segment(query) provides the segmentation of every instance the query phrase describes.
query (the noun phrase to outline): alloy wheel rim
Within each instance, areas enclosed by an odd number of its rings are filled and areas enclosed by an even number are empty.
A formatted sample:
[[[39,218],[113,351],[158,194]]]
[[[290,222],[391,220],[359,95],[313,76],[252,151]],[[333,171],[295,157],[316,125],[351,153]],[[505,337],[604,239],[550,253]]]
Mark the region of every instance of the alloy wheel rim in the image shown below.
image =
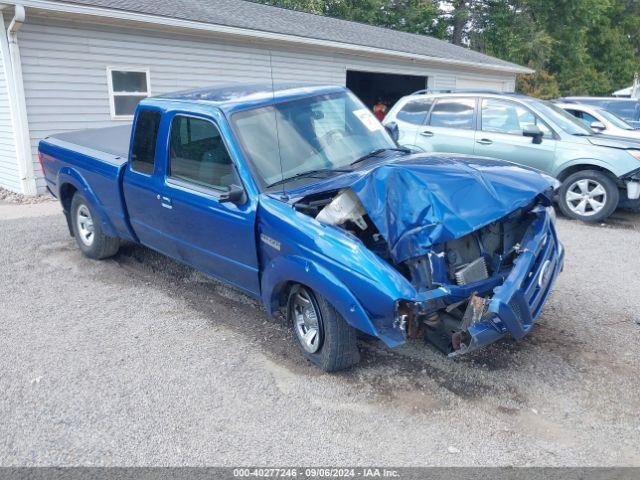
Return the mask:
[[[81,241],[85,246],[89,247],[93,244],[95,236],[94,223],[90,211],[86,205],[80,205],[76,214],[76,221],[78,229],[78,233]]]
[[[595,180],[589,179],[583,179],[575,182],[568,188],[565,196],[567,205],[571,211],[580,216],[589,217],[597,214],[605,207],[607,200],[607,194],[606,190],[602,184]]]
[[[304,350],[310,353],[316,353],[322,345],[323,337],[322,321],[318,310],[308,291],[301,287],[293,296],[291,308],[296,334]]]

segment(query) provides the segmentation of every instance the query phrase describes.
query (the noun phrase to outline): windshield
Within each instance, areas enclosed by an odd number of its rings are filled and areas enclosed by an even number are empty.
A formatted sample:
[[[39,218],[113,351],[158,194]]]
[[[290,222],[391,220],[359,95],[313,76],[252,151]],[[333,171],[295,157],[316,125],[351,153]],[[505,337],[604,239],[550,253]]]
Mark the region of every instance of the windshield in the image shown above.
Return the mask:
[[[615,114],[603,109],[597,109],[597,112],[603,117],[617,127],[626,130],[634,130],[634,128],[621,118],[616,115]]]
[[[536,101],[535,105],[543,113],[550,117],[562,130],[571,135],[589,136],[594,135],[594,132],[581,121],[572,115],[556,105],[547,101]]]
[[[395,143],[377,119],[354,95],[348,92],[339,92],[334,94],[321,95],[240,112],[232,115],[232,124],[241,145],[263,187],[296,177],[305,173],[320,170],[333,170],[349,167],[353,161],[376,150],[397,148]]]

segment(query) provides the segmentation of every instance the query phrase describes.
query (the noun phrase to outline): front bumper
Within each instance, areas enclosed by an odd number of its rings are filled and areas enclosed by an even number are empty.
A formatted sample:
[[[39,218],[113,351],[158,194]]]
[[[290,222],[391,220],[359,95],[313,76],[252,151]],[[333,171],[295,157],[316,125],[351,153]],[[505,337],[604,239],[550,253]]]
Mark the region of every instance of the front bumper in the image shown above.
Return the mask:
[[[564,267],[564,249],[558,238],[549,214],[544,211],[540,211],[537,218],[531,226],[522,243],[522,252],[515,261],[512,269],[503,284],[494,289],[494,294],[489,303],[487,312],[480,321],[472,324],[467,330],[469,341],[458,350],[450,354],[450,356],[462,355],[486,346],[510,334],[514,339],[521,339],[530,331],[549,295],[557,277]]]

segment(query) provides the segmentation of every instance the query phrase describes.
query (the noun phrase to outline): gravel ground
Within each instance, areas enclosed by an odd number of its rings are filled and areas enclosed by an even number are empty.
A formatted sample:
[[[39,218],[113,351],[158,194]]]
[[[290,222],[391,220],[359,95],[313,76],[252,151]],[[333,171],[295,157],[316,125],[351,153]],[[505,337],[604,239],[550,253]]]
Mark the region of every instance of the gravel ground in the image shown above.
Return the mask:
[[[0,205],[0,312],[0,465],[339,465],[442,466],[455,465],[640,466],[640,375],[640,324],[640,285],[638,262],[640,220],[632,215],[620,215],[607,225],[589,226],[560,219],[558,228],[567,248],[566,267],[537,327],[523,342],[506,341],[454,362],[418,342],[391,352],[375,340],[362,342],[363,362],[356,370],[328,376],[302,361],[283,322],[267,317],[259,305],[241,294],[143,248],[127,244],[114,259],[97,263],[82,257],[68,233],[57,203],[38,205]]]
[[[9,203],[12,204],[31,204],[50,203],[54,201],[53,197],[47,194],[32,196],[27,196],[10,191],[1,187],[0,188],[0,205]]]

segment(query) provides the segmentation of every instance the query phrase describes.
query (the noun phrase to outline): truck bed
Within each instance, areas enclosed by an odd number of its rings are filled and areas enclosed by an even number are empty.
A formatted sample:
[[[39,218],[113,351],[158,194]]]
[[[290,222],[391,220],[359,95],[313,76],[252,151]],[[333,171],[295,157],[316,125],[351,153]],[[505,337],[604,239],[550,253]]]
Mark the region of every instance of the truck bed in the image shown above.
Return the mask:
[[[42,163],[48,189],[59,198],[66,188],[72,187],[78,190],[82,190],[88,201],[96,206],[96,210],[104,213],[102,223],[106,233],[123,238],[130,238],[122,187],[122,178],[127,163],[131,130],[131,125],[120,126],[56,134],[46,138],[40,142],[39,150],[42,155]]]
[[[93,150],[106,153],[126,159],[128,155],[132,124],[120,126],[69,132],[52,135],[47,139],[57,140]]]

